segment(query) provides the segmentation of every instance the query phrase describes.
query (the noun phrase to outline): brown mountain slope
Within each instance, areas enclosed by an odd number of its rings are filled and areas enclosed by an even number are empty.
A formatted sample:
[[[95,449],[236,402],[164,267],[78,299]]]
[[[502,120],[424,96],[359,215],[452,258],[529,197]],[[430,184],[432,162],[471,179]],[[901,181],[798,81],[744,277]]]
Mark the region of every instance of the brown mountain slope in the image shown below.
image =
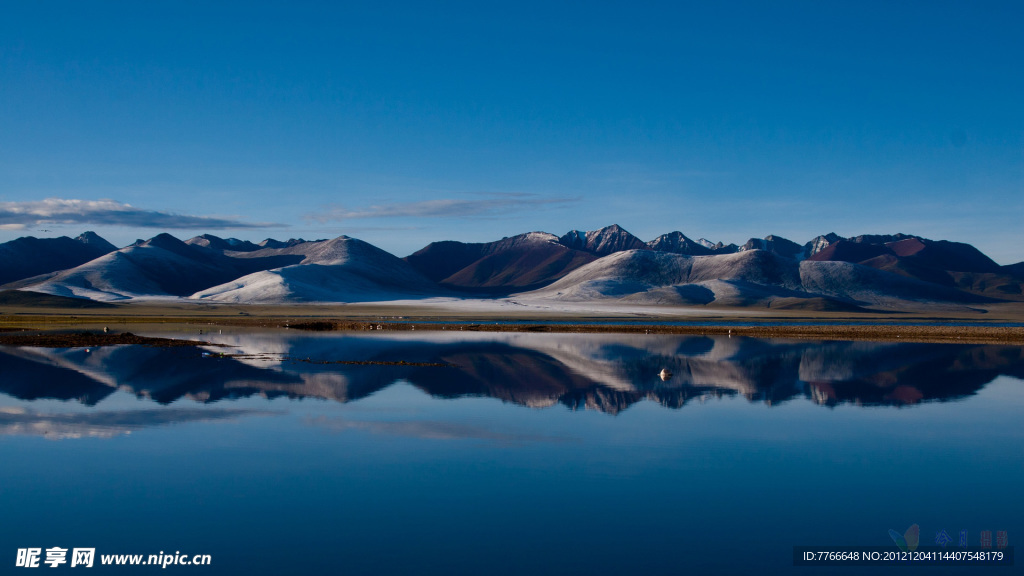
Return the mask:
[[[450,241],[434,243],[404,259],[422,274],[448,288],[472,292],[493,293],[528,290],[548,284],[577,268],[596,259],[593,254],[569,248],[559,243],[554,235],[534,232],[489,243],[471,244]]]

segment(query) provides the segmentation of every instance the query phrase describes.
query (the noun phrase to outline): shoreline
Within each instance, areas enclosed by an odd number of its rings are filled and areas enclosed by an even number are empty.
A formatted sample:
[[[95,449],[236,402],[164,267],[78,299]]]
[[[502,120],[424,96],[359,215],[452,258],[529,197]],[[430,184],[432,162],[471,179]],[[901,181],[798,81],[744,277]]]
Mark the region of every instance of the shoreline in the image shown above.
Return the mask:
[[[50,334],[97,331],[109,326],[113,335],[144,330],[143,325],[181,328],[182,338],[195,338],[189,327],[197,327],[199,333],[211,326],[262,329],[284,329],[367,332],[386,331],[464,331],[491,332],[663,334],[830,340],[862,340],[904,342],[980,343],[1024,345],[1024,306],[1004,306],[979,313],[851,313],[791,311],[735,308],[718,310],[652,308],[629,311],[595,309],[586,311],[486,310],[447,309],[430,306],[365,304],[272,306],[240,305],[215,307],[149,303],[120,305],[104,309],[85,309],[15,306],[0,306],[0,335],[4,341],[19,333]]]
[[[681,325],[647,324],[641,322],[600,324],[581,320],[577,323],[514,322],[498,323],[443,321],[422,319],[357,320],[331,319],[303,320],[280,318],[243,319],[175,318],[140,318],[128,323],[121,319],[110,319],[113,333],[103,334],[104,325],[92,319],[86,322],[29,322],[20,327],[0,327],[0,345],[62,347],[138,344],[165,346],[205,344],[191,338],[158,343],[149,338],[136,336],[129,331],[132,325],[148,324],[166,326],[202,326],[200,332],[213,326],[261,329],[276,329],[315,332],[451,332],[576,333],[646,335],[678,335],[827,340],[1024,345],[1024,327],[945,325],[926,325],[859,324],[855,325],[763,323],[759,325]]]
[[[862,340],[904,342],[1018,344],[1024,345],[1024,327],[970,326],[806,325],[724,326],[719,325],[697,326],[636,325],[564,324],[526,323],[520,324],[480,324],[470,323],[426,324],[409,321],[400,323],[326,322],[292,325],[290,329],[318,331],[437,331],[565,333],[660,334],[829,340]]]
[[[130,332],[118,333],[109,333],[79,332],[75,333],[53,332],[46,332],[38,334],[7,333],[0,334],[0,346],[52,348],[86,348],[117,345],[137,345],[163,348],[197,346],[223,346],[204,341],[170,338],[162,338],[139,336]]]

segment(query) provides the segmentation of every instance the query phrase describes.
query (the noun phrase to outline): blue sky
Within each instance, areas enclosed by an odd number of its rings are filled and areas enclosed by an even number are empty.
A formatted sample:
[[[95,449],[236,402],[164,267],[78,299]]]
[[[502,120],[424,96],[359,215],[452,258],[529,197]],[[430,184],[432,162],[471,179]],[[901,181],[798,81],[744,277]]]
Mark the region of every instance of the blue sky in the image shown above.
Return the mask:
[[[4,2],[0,27],[0,242],[23,235],[52,236],[92,229],[119,245],[166,230],[182,238],[205,232],[248,239],[355,235],[402,257],[434,240],[487,241],[531,230],[563,232],[617,223],[646,240],[671,230],[731,243],[775,233],[802,243],[818,234],[907,233],[973,243],[1002,264],[1024,260],[1024,61],[1024,2],[392,2],[330,3],[52,2]]]

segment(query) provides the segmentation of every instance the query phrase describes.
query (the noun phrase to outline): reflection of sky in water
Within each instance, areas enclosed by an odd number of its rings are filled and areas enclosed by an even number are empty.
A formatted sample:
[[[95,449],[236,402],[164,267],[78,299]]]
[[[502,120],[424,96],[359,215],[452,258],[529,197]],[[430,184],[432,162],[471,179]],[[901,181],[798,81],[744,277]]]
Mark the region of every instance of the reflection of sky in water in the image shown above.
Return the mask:
[[[0,495],[6,512],[0,539],[11,546],[96,546],[100,552],[151,553],[173,550],[213,554],[213,573],[560,573],[677,573],[702,569],[753,573],[820,573],[791,567],[792,545],[889,545],[888,529],[920,524],[924,544],[938,531],[968,529],[973,544],[981,530],[1007,530],[1011,546],[1023,533],[1024,506],[1015,491],[1024,479],[1023,389],[1019,379],[996,374],[1015,371],[1011,349],[964,350],[950,366],[948,355],[925,350],[872,355],[862,346],[849,351],[858,361],[844,365],[771,342],[742,353],[743,344],[727,343],[728,348],[690,351],[719,361],[730,386],[755,367],[765,370],[756,390],[741,390],[672,410],[651,401],[637,401],[611,415],[596,410],[528,409],[484,395],[464,396],[455,401],[424,393],[428,385],[399,378],[353,401],[247,397],[205,404],[182,397],[165,406],[135,396],[138,390],[115,391],[91,408],[73,400],[23,400],[0,395],[0,416],[39,414],[133,427],[133,433],[55,442],[32,434],[0,435]],[[832,374],[832,383],[858,378],[895,388],[901,375],[923,383],[938,365],[976,374],[935,384],[961,401],[863,406],[844,401],[831,408],[815,404],[803,389],[786,401],[765,403],[765,387],[793,387],[777,358],[797,354],[798,373]],[[514,346],[558,359],[553,365],[606,359],[583,379],[610,390],[647,383],[614,366],[633,357],[636,341],[589,341],[580,337],[534,345],[526,338]],[[655,342],[648,355],[679,349],[679,339]],[[321,373],[315,365],[302,363],[294,370]],[[921,359],[916,367],[895,361],[897,357]]]

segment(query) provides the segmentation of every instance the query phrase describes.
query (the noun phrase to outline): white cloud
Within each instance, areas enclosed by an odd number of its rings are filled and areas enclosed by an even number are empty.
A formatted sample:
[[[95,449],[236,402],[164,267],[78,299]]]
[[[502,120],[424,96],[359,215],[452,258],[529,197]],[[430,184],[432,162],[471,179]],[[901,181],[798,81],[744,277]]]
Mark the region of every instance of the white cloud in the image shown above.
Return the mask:
[[[234,219],[176,214],[139,208],[109,199],[90,200],[49,198],[41,201],[0,202],[0,229],[9,230],[23,229],[27,226],[68,224],[90,224],[106,226],[119,226],[172,229],[236,229],[281,227],[285,225],[266,223],[249,223]]]

